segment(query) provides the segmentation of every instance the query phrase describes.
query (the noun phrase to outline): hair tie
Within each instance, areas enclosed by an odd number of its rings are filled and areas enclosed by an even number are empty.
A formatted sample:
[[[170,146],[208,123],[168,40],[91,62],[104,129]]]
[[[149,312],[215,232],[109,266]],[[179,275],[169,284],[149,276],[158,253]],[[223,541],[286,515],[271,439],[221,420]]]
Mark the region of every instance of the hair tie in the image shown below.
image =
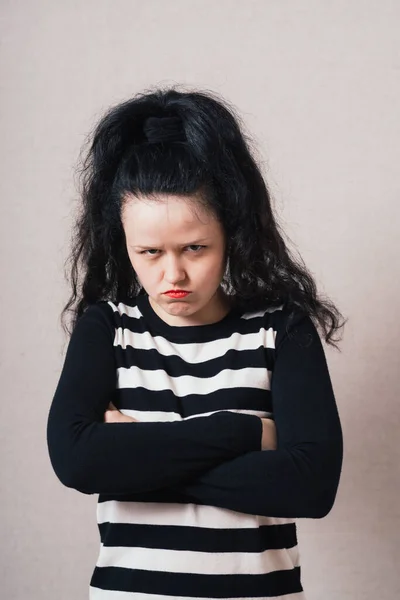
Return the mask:
[[[143,128],[144,133],[149,143],[156,143],[180,141],[186,141],[186,136],[183,128],[181,119],[178,117],[148,117],[145,122]]]

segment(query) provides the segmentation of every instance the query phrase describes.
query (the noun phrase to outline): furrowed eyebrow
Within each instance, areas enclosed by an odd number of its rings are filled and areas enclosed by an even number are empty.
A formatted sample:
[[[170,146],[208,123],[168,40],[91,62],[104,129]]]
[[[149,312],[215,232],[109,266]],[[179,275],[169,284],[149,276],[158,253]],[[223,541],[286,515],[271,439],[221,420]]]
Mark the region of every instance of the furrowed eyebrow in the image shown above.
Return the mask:
[[[180,245],[180,247],[184,247],[192,245],[196,245],[202,242],[208,241],[211,238],[203,238],[201,239],[200,239],[183,244]],[[149,246],[136,245],[134,246],[130,246],[134,248],[147,249],[154,249],[159,247],[157,245]]]

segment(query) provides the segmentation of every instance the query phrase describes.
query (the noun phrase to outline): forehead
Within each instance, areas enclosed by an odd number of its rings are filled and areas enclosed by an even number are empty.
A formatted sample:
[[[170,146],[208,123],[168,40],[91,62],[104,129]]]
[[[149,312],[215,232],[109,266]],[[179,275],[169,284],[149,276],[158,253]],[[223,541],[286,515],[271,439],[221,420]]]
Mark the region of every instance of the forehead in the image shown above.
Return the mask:
[[[152,240],[161,242],[165,239],[173,240],[174,236],[201,235],[215,235],[220,229],[220,225],[212,213],[199,203],[192,199],[182,198],[174,196],[166,196],[159,200],[145,199],[128,199],[123,206],[122,221],[126,235],[138,244],[142,241],[146,243]]]

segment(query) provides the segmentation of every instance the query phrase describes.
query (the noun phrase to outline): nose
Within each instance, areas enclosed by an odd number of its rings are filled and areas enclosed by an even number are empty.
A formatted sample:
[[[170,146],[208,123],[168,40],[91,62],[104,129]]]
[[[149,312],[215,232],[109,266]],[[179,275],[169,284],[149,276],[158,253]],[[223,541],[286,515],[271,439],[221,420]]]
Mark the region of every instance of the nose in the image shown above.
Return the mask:
[[[170,258],[167,262],[165,267],[164,274],[164,278],[166,281],[174,286],[178,283],[185,281],[186,277],[185,271],[181,265],[179,260],[174,258]]]

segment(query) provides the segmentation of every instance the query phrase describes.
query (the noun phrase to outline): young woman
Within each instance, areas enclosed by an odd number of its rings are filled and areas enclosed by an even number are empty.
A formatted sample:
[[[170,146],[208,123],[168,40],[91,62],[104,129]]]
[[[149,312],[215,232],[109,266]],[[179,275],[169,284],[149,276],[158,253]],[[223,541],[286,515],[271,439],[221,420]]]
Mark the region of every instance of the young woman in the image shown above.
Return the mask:
[[[336,347],[332,336],[341,326],[337,307],[319,297],[311,274],[291,256],[272,210],[268,190],[233,107],[211,92],[183,91],[175,88],[148,90],[108,110],[93,131],[81,173],[81,211],[77,219],[71,254],[71,296],[63,312],[72,311],[72,330],[61,375],[48,413],[47,440],[52,467],[63,484],[86,494],[99,494],[97,508],[100,550],[89,585],[91,600],[189,598],[272,598],[304,600],[295,519],[325,517],[333,507],[340,478],[343,452],[342,429],[318,325],[326,342]]]

